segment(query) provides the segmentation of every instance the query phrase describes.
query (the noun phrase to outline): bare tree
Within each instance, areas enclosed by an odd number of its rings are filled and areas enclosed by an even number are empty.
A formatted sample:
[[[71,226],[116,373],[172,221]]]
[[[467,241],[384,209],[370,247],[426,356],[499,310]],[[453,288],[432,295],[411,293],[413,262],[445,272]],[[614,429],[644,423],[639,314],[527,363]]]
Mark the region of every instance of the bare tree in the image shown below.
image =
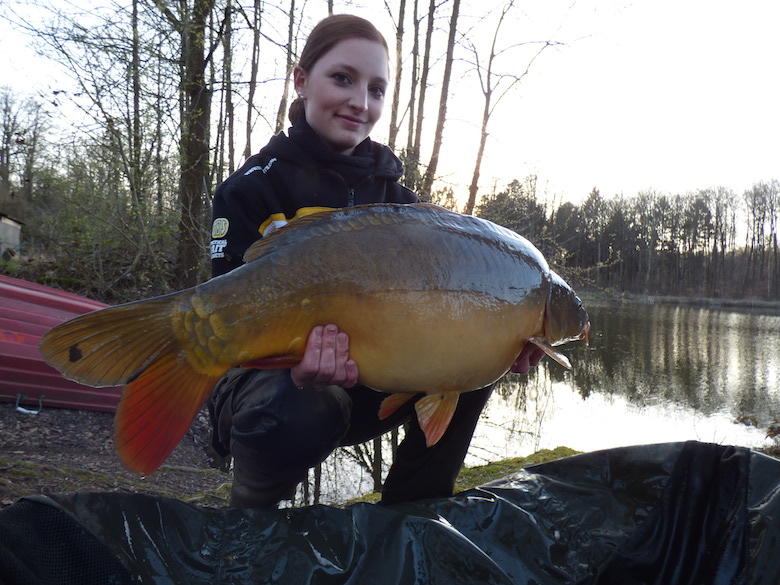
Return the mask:
[[[395,26],[396,30],[396,38],[395,55],[396,69],[394,79],[394,88],[391,109],[390,125],[388,141],[388,146],[394,151],[399,130],[398,115],[400,100],[400,96],[401,80],[403,72],[403,46],[404,26],[406,6],[406,0],[400,0],[399,7],[398,19]],[[387,10],[393,17],[389,6],[386,1]]]
[[[449,77],[452,72],[452,58],[455,48],[455,33],[460,7],[460,0],[455,0],[450,21],[450,29],[449,40],[447,44],[447,57],[444,67],[444,77],[439,105],[439,114],[433,146],[433,152],[428,168],[418,188],[422,191],[424,195],[430,193],[439,159],[439,151],[441,147],[441,137],[444,133],[444,121],[447,116],[447,100],[449,93]],[[414,135],[414,146],[413,153],[419,160],[422,137],[422,126],[424,118],[425,98],[428,86],[428,75],[431,59],[431,45],[433,37],[433,23],[436,10],[436,0],[432,0],[428,9],[428,27],[425,34],[425,52],[423,56],[422,75],[420,82],[420,99],[417,105],[417,125]],[[432,163],[435,168],[430,169]]]
[[[247,100],[246,125],[246,143],[243,154],[245,160],[253,154],[251,143],[251,131],[253,126],[254,112],[254,100],[257,84],[260,54],[261,27],[262,21],[262,0],[255,0],[251,20],[248,19],[250,27],[252,31],[252,45],[249,86]]]
[[[420,20],[417,15],[418,11],[418,0],[414,0],[413,12],[412,16],[413,24],[413,44],[411,53],[412,63],[410,76],[410,95],[407,109],[409,113],[408,130],[406,149],[408,153],[412,149],[414,142],[414,134],[416,125],[415,121],[416,95],[420,71],[419,70],[419,30]]]
[[[474,43],[467,41],[469,48],[474,60],[473,64],[477,74],[484,100],[482,113],[480,139],[471,183],[469,187],[469,194],[464,213],[471,214],[475,207],[482,164],[488,136],[488,127],[490,119],[496,108],[509,91],[514,87],[528,74],[533,63],[545,49],[553,43],[549,41],[543,41],[538,51],[531,57],[524,71],[520,73],[502,73],[496,72],[496,59],[505,53],[524,44],[517,43],[503,49],[498,47],[499,37],[507,15],[513,7],[515,1],[510,1],[503,8],[497,22],[494,32],[486,61],[481,61],[479,51]]]
[[[417,113],[415,122],[414,139],[411,149],[411,153],[410,157],[416,167],[420,164],[422,134],[422,130],[428,83],[428,78],[430,67],[433,34],[436,6],[436,0],[430,0],[427,16],[427,22],[422,66],[420,70],[419,97],[417,104]],[[416,191],[422,188],[422,181],[414,183],[413,187]]]
[[[275,133],[281,132],[285,126],[287,110],[288,109],[290,84],[288,82],[292,74],[295,61],[294,43],[295,35],[295,0],[291,0],[290,4],[288,28],[288,38],[286,48],[286,61],[283,91],[280,101],[276,119]]]
[[[233,36],[232,32],[233,26],[233,11],[232,0],[227,0],[224,19],[223,52],[223,56],[225,115],[227,123],[227,141],[228,163],[227,173],[230,174],[236,169],[235,158],[235,115],[233,103],[233,86],[232,82],[233,72]]]
[[[0,88],[0,201],[7,201],[13,198],[27,201],[32,200],[35,169],[44,132],[43,113],[42,106],[31,99],[17,100],[10,88]]]
[[[181,158],[181,171],[179,197],[180,216],[178,230],[179,237],[177,259],[177,271],[180,287],[193,287],[200,279],[199,269],[204,252],[204,233],[203,226],[206,213],[204,203],[209,186],[209,133],[211,93],[206,84],[206,69],[213,50],[206,47],[206,27],[216,0],[192,0],[191,6],[184,6],[179,15],[174,14],[162,0],[155,0],[158,8],[181,38]]]

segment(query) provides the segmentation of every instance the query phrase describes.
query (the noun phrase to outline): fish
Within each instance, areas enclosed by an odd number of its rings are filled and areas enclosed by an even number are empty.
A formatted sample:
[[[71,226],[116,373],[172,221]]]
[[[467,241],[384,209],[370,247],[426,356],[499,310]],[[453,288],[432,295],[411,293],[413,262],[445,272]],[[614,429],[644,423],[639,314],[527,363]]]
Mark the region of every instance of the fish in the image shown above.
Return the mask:
[[[368,204],[320,212],[296,219],[250,246],[240,267],[188,289],[153,298],[113,306],[71,319],[50,329],[40,340],[41,356],[66,377],[95,387],[125,385],[115,416],[114,442],[119,458],[126,467],[147,477],[160,467],[186,433],[217,382],[230,368],[290,368],[301,361],[309,333],[315,326],[333,323],[350,337],[350,356],[358,366],[358,382],[372,390],[389,393],[376,416],[384,419],[410,399],[424,395],[414,406],[428,446],[435,444],[447,429],[461,393],[483,388],[499,379],[509,370],[527,342],[535,344],[567,369],[572,366],[557,345],[586,338],[591,325],[587,313],[572,288],[550,268],[541,252],[523,236],[489,221],[429,204]]]

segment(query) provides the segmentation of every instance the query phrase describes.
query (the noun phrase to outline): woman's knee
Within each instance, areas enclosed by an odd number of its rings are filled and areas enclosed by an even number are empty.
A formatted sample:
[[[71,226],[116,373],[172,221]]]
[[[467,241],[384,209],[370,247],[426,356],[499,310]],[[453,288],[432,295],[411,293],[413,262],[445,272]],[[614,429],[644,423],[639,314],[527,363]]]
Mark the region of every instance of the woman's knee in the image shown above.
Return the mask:
[[[335,448],[348,429],[352,401],[344,390],[333,385],[320,391],[296,388],[286,371],[263,372],[244,380],[233,399],[230,438],[230,449],[235,457],[240,454],[241,458],[256,460],[258,467],[278,470],[313,466],[325,459]]]

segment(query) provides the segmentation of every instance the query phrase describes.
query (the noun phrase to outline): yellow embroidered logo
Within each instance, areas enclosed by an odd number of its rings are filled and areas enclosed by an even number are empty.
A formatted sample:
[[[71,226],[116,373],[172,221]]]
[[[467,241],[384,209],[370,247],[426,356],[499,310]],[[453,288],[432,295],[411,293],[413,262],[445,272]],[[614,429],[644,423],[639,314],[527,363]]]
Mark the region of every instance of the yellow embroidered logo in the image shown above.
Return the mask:
[[[225,237],[228,231],[229,223],[228,219],[224,218],[217,218],[213,221],[212,232],[212,238],[220,238]]]

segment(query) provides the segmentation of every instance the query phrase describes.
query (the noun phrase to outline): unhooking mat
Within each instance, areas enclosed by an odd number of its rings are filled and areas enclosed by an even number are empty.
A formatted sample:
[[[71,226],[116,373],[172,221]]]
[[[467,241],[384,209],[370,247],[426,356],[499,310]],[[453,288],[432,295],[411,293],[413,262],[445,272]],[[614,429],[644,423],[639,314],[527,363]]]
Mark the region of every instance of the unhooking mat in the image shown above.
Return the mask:
[[[448,498],[391,506],[356,504],[345,509],[323,506],[268,511],[202,508],[171,500],[138,495],[81,493],[25,498],[0,512],[0,583],[7,585],[38,584],[238,584],[261,583],[300,584],[540,584],[777,585],[780,581],[780,461],[746,449],[691,442],[629,447],[584,454],[526,468],[507,478]]]

